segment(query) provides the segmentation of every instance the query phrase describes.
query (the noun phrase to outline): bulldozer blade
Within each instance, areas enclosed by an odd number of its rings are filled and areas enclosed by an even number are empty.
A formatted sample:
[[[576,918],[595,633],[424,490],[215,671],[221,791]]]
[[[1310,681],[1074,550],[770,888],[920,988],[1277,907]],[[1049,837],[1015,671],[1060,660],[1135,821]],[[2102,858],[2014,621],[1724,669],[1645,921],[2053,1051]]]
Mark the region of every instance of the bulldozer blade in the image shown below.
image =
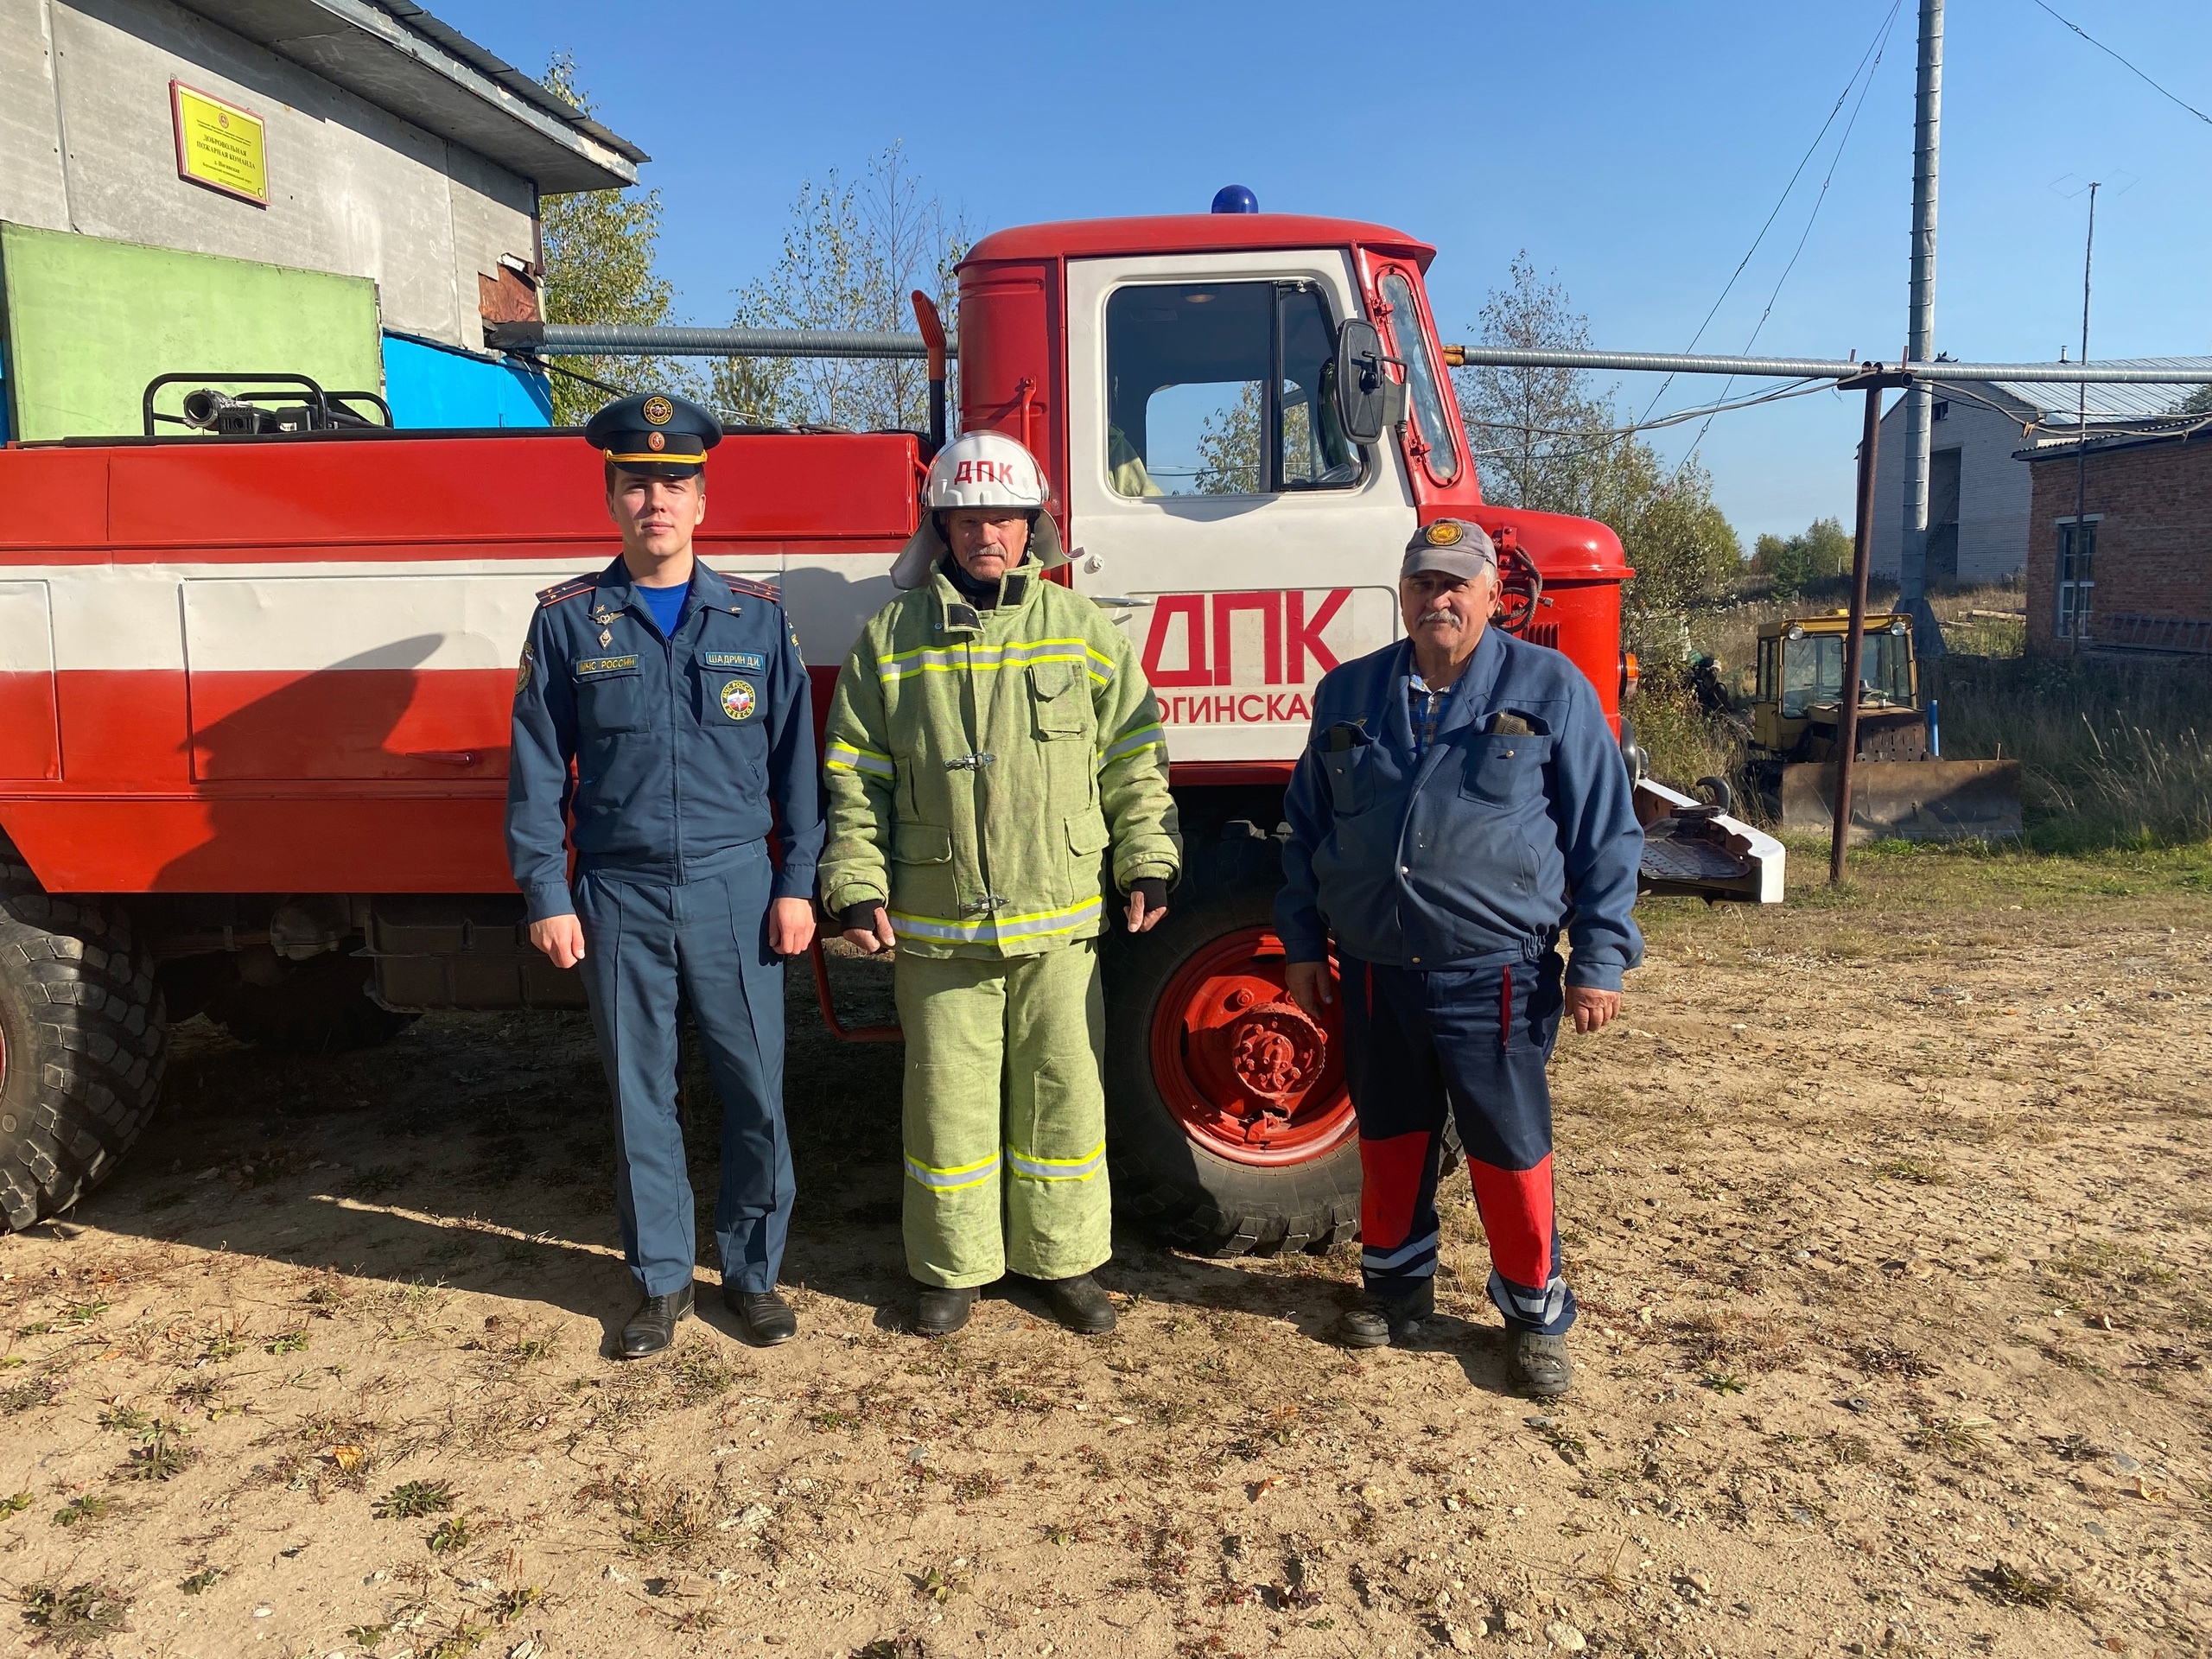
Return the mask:
[[[1856,846],[1886,838],[1915,842],[1962,839],[2000,840],[2022,832],[2021,767],[2018,760],[1860,761],[1853,763],[1849,842]],[[1782,828],[1788,833],[1827,833],[1834,821],[1834,765],[1828,761],[1787,766],[1783,769],[1780,799]]]

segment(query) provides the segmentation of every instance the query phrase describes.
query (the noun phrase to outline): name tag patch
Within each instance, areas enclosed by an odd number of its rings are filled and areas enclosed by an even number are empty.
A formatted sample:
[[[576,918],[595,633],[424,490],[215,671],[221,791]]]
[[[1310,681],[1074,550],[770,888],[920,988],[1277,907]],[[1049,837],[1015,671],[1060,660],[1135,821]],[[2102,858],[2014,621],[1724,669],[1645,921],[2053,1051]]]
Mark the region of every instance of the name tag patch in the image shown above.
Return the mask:
[[[765,672],[765,658],[762,654],[748,652],[708,652],[702,654],[702,661],[707,667],[759,674]]]
[[[582,660],[575,663],[575,672],[580,678],[635,669],[639,660],[635,654]]]

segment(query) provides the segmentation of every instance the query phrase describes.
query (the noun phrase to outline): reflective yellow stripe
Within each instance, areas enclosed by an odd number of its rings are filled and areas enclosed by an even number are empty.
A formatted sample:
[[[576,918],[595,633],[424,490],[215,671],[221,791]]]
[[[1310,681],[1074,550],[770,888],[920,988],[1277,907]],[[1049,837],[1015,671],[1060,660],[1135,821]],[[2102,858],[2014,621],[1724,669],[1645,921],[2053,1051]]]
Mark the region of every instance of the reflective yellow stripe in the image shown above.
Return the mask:
[[[941,1192],[960,1191],[986,1183],[996,1176],[1001,1161],[996,1153],[986,1159],[967,1166],[946,1168],[926,1166],[909,1154],[903,1156],[906,1173],[920,1185],[930,1190]]]
[[[1015,1174],[1033,1179],[1076,1182],[1092,1179],[1105,1168],[1105,1144],[1103,1140],[1090,1154],[1076,1159],[1052,1159],[1031,1157],[1008,1145],[1005,1156]]]
[[[1014,917],[984,917],[970,920],[932,918],[893,911],[888,912],[897,930],[919,938],[950,942],[996,942],[1049,937],[1078,928],[1096,918],[1103,912],[1103,897],[1095,897],[1069,907]]]
[[[1154,722],[1126,734],[1104,750],[1101,757],[1101,763],[1104,764],[1133,753],[1156,744],[1164,747],[1164,730],[1160,723]]]
[[[891,758],[837,740],[828,744],[825,750],[825,767],[858,771],[891,779],[895,777],[895,769]]]
[[[951,671],[963,668],[980,672],[1054,662],[1065,662],[1084,666],[1092,679],[1103,685],[1114,672],[1113,660],[1079,637],[1007,643],[1002,645],[944,646],[925,645],[876,658],[880,678],[896,679],[917,673]]]

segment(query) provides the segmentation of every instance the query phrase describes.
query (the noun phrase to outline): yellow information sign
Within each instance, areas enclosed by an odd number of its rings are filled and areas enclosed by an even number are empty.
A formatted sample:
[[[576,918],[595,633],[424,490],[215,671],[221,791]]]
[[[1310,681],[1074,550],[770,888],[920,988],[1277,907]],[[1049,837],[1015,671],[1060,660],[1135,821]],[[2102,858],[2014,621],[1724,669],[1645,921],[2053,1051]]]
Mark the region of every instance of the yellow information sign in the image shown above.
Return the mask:
[[[259,206],[268,205],[264,120],[244,109],[174,80],[170,83],[179,176]]]

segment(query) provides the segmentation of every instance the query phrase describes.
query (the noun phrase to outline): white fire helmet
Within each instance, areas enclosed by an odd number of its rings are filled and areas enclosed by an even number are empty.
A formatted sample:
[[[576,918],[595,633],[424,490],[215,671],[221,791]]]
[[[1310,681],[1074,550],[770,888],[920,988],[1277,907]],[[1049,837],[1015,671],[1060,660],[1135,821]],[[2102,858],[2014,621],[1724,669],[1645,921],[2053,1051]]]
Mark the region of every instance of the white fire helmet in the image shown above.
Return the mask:
[[[937,528],[937,513],[963,508],[1011,508],[1033,514],[1029,551],[1032,557],[1048,568],[1065,563],[1067,556],[1056,524],[1046,506],[1050,487],[1034,455],[1020,442],[993,430],[969,432],[943,448],[931,463],[923,493],[921,524],[895,561],[890,574],[894,587],[905,591],[922,586],[949,549]]]

